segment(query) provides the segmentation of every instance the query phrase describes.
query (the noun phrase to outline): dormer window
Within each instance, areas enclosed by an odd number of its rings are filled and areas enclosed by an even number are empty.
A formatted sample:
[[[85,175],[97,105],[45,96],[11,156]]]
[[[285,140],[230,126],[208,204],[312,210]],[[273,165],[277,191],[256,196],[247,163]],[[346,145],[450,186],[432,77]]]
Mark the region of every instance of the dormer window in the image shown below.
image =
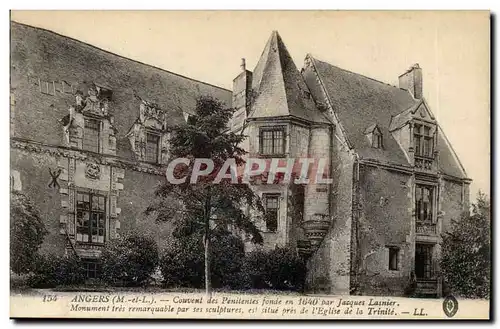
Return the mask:
[[[433,130],[430,126],[421,124],[415,124],[413,129],[414,147],[415,151],[415,155],[420,156],[429,157],[433,157],[434,149],[434,134]]]
[[[159,162],[158,161],[158,157],[160,146],[160,136],[157,134],[148,132],[146,135],[146,149],[145,158],[146,162],[155,163]]]
[[[138,160],[154,164],[164,164],[168,157],[168,145],[169,135],[167,131],[167,118],[166,111],[157,104],[145,100],[136,95],[136,97],[140,100],[138,117],[130,129],[126,136],[129,140],[131,148]],[[186,121],[188,118],[184,112]]]
[[[99,120],[89,118],[85,118],[84,123],[84,128],[82,144],[82,148],[85,150],[97,153],[99,153],[99,148],[100,124]]]
[[[380,129],[377,124],[374,124],[370,126],[365,130],[365,134],[368,138],[372,147],[374,148],[383,149],[383,135]]]
[[[380,131],[379,130],[375,130],[373,133],[372,140],[372,147],[375,148],[383,148],[383,137]]]

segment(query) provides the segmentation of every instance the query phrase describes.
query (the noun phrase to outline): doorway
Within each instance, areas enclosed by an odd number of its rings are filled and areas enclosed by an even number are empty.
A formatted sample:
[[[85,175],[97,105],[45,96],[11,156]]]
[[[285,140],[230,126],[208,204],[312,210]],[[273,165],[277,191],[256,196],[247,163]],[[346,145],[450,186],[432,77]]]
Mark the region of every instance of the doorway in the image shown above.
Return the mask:
[[[417,279],[431,279],[433,276],[432,261],[432,257],[433,249],[434,245],[430,244],[416,243],[415,260],[415,272]]]

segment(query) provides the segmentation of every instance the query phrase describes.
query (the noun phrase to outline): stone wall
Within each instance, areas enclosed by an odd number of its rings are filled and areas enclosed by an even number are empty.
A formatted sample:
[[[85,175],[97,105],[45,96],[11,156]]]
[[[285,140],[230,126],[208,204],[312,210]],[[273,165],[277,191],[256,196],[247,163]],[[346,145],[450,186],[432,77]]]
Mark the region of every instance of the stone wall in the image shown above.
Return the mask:
[[[41,253],[57,253],[61,254],[65,252],[66,241],[64,236],[60,234],[60,217],[64,215],[63,209],[61,206],[62,196],[60,192],[62,187],[48,187],[52,180],[49,169],[56,170],[58,166],[58,158],[44,154],[37,154],[22,150],[16,149],[11,150],[11,171],[18,173],[14,179],[18,180],[21,186],[21,192],[27,195],[35,205],[40,213],[48,233],[41,248]]]
[[[440,206],[440,210],[442,213],[442,224],[441,231],[444,232],[451,230],[451,224],[452,220],[458,220],[464,211],[468,209],[468,198],[466,199],[469,193],[468,188],[464,188],[463,183],[444,179],[442,179],[440,185],[440,197],[441,201]]]
[[[344,295],[349,294],[350,286],[350,262],[352,207],[353,157],[350,152],[344,149],[334,136],[330,136],[334,147],[330,151],[332,159],[332,171],[333,183],[330,187],[331,191],[329,198],[331,207],[331,217],[330,227],[327,233],[316,252],[312,255],[307,264],[308,270],[306,282],[309,290],[316,292],[321,292]],[[323,145],[328,145],[328,142],[323,142]]]
[[[357,242],[356,263],[353,269],[356,273],[359,286],[359,293],[381,295],[387,294],[392,295],[402,295],[409,279],[413,263],[414,233],[412,226],[413,198],[412,175],[395,172],[369,165],[361,165],[359,172],[359,191],[358,200],[359,218],[357,218]],[[398,270],[389,270],[389,247],[398,248]]]

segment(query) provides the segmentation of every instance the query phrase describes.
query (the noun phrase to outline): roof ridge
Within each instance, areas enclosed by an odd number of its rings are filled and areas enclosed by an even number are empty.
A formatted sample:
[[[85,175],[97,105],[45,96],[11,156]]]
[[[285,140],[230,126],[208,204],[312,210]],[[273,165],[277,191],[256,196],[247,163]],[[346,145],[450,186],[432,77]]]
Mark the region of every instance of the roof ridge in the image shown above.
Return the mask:
[[[30,28],[47,32],[64,38],[72,40],[90,47],[109,54],[143,65],[165,72],[179,77],[209,86],[230,92],[233,92],[226,88],[222,87],[206,82],[199,80],[186,76],[155,66],[151,64],[145,63],[138,60],[134,59],[103,49],[91,44],[81,40],[68,36],[59,33],[48,29],[27,24],[15,21],[16,20],[9,20],[12,25],[12,23]]]
[[[316,61],[324,63],[346,72],[357,75],[375,82],[395,88],[399,90],[405,91],[409,93],[409,91],[405,89],[380,80],[378,80],[374,78],[349,70],[330,63],[326,61],[318,59],[318,58],[313,55],[309,53],[310,57],[316,60]]]

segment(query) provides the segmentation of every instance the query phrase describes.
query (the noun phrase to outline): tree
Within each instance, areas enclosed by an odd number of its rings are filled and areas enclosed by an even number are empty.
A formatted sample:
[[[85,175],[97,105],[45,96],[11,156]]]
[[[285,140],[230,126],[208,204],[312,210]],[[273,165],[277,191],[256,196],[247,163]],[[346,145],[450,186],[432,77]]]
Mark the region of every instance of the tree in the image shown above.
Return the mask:
[[[241,183],[241,179],[234,183],[229,179],[223,179],[218,184],[214,182],[219,172],[224,170],[223,164],[229,159],[234,159],[235,165],[240,166],[245,163],[243,158],[245,151],[238,145],[244,140],[246,136],[228,131],[228,123],[234,113],[234,109],[225,108],[220,101],[208,96],[198,98],[195,110],[195,115],[190,116],[187,124],[177,125],[169,128],[170,136],[170,160],[178,158],[186,158],[190,160],[188,165],[176,165],[173,175],[177,179],[188,177],[183,183],[175,184],[166,179],[156,190],[156,199],[146,210],[146,214],[155,213],[157,221],[167,221],[173,223],[175,228],[174,234],[181,235],[200,233],[204,244],[205,287],[207,295],[211,294],[210,251],[210,243],[213,230],[220,227],[233,230],[243,234],[255,243],[262,243],[262,237],[244,208],[256,209],[259,213],[264,212],[259,198],[250,188],[248,184]],[[190,184],[195,163],[194,159],[211,159],[214,165],[211,173],[198,179],[194,184]],[[202,170],[209,169],[207,163],[198,168]]]
[[[491,257],[490,259],[490,203],[486,195],[480,192],[479,193],[476,204],[473,204],[471,213],[464,213],[459,220],[452,222],[451,232],[443,234],[441,267],[443,274],[445,285],[455,294],[467,297],[489,298]]]
[[[18,274],[28,273],[34,269],[37,259],[39,249],[47,232],[42,219],[38,211],[28,197],[22,193],[17,191],[11,191],[10,218],[10,253],[11,267],[12,271]]]

